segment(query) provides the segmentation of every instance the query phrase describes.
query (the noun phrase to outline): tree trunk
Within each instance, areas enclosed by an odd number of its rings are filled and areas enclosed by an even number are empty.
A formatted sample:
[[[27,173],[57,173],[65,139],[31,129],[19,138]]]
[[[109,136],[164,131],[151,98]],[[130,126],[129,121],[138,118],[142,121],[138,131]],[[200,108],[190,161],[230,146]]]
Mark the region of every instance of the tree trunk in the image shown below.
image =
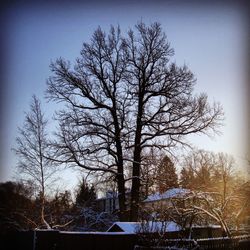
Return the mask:
[[[137,221],[138,219],[139,206],[140,188],[140,148],[139,150],[135,150],[133,168],[133,174],[132,183],[131,196],[130,217],[130,221]]]
[[[116,147],[117,145],[118,157],[117,179],[118,193],[119,211],[119,217],[120,221],[125,221],[127,220],[126,215],[126,204],[125,189],[124,170],[123,164],[122,149],[120,142],[121,141],[118,141]]]
[[[119,220],[122,221],[127,221],[126,210],[126,205],[125,188],[125,183],[123,175],[123,173],[119,173],[117,177],[118,189],[118,193],[119,211]],[[120,172],[119,170],[117,171]],[[117,168],[119,169],[119,167]]]
[[[140,188],[140,174],[141,154],[141,142],[142,124],[143,104],[143,100],[144,92],[140,86],[139,94],[138,107],[137,120],[136,125],[135,144],[133,160],[132,182],[131,195],[130,217],[130,221],[137,221],[138,219],[139,208]]]
[[[115,127],[115,135],[117,154],[117,166],[118,164],[117,171],[117,179],[118,192],[119,212],[119,217],[120,221],[127,221],[126,214],[126,206],[125,187],[124,173],[123,160],[123,152],[120,137],[120,129],[118,120],[116,112],[116,105],[115,100],[113,100],[114,112],[112,115],[113,115]]]
[[[41,220],[42,224],[47,228],[45,229],[51,229],[50,225],[48,223],[45,219],[45,211],[44,213],[45,207],[45,198],[43,195],[42,199],[41,210]]]

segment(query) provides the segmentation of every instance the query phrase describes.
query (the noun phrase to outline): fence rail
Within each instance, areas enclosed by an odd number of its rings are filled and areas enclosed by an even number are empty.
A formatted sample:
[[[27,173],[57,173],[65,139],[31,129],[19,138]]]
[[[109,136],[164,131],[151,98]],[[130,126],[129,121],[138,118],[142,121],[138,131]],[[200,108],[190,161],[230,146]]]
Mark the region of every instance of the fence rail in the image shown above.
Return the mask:
[[[232,238],[223,238],[207,239],[203,239],[197,240],[197,242],[201,250],[202,249],[206,250],[213,249],[225,249],[225,250],[229,249],[242,250],[246,250],[250,249],[250,235],[246,235],[244,236],[239,236]]]

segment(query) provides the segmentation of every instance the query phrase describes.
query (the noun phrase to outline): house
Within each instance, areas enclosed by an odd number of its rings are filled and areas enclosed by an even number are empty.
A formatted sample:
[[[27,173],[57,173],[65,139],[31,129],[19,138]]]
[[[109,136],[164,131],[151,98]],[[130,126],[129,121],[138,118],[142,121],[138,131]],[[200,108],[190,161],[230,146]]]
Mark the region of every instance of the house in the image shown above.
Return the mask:
[[[96,200],[96,205],[99,212],[105,212],[110,214],[115,213],[118,209],[119,211],[119,207],[118,194],[116,192],[112,192],[111,191],[107,192],[105,197],[100,198]]]
[[[142,206],[146,209],[151,210],[151,211],[156,210],[154,211],[161,209],[165,210],[167,207],[171,207],[176,203],[183,203],[182,206],[186,205],[184,203],[186,202],[185,199],[190,193],[191,195],[191,190],[187,189],[179,188],[172,188],[163,193],[160,193],[158,192],[154,194],[150,195],[142,202]]]
[[[99,212],[105,212],[111,214],[115,213],[119,210],[119,206],[118,193],[113,191],[107,191],[105,197],[99,198],[96,201],[96,205]],[[130,190],[128,190],[125,194],[127,200],[129,203],[130,197]]]
[[[172,188],[161,194],[160,193],[156,193],[149,196],[143,201],[142,202],[142,206],[147,209],[147,208],[151,210],[156,210],[160,207],[172,206],[172,202],[175,200],[181,200],[191,192],[191,191],[187,189],[177,188]],[[98,198],[96,201],[96,205],[99,212],[105,212],[111,214],[116,213],[119,209],[119,205],[118,196],[117,192],[108,191],[105,196],[106,197]],[[130,191],[126,191],[126,197],[129,202],[130,199]]]
[[[159,201],[166,200],[174,198],[182,198],[191,192],[189,189],[179,188],[172,188],[163,193],[160,193],[158,192],[154,194],[148,196],[147,199],[144,200],[144,202],[155,202]]]
[[[170,239],[182,237],[186,238],[201,239],[206,238],[223,237],[223,231],[220,225],[206,225],[202,226],[198,225],[193,225],[191,229],[189,228],[183,229],[176,223],[172,221],[154,222],[151,221],[147,222],[115,222],[106,232],[114,232],[130,234],[139,234],[141,233],[146,234],[163,233]]]
[[[223,230],[221,226],[219,225],[210,224],[208,225],[193,225],[191,229],[191,234],[193,239],[199,239],[210,238],[223,237]],[[190,228],[188,228],[185,230],[187,234],[185,235],[189,235],[190,231]]]
[[[149,196],[142,202],[142,206],[147,215],[146,219],[153,220],[159,220],[169,218],[177,223],[183,230],[184,235],[188,236],[191,232],[192,237],[196,238],[211,237],[219,237],[223,235],[223,231],[221,225],[214,225],[214,223],[218,223],[218,221],[213,220],[208,214],[204,213],[197,213],[197,210],[192,209],[192,207],[198,207],[205,202],[211,202],[213,198],[211,197],[210,193],[202,192],[198,192],[192,191],[188,189],[178,188],[172,188],[163,193],[156,193]]]

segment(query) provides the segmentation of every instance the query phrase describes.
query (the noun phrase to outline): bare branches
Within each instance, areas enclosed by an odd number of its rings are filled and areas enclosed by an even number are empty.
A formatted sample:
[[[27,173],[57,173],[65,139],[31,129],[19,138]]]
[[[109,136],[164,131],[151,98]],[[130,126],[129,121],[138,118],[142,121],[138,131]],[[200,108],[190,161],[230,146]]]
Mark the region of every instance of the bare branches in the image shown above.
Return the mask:
[[[91,171],[99,171],[117,176],[119,191],[123,197],[120,201],[125,200],[125,169],[132,161],[132,200],[132,204],[138,204],[140,181],[140,166],[144,149],[148,147],[166,149],[170,152],[170,147],[181,145],[191,145],[185,138],[190,134],[215,132],[220,125],[223,118],[222,108],[219,104],[209,105],[206,95],[193,96],[193,90],[196,80],[192,72],[185,66],[179,67],[174,63],[169,62],[174,53],[159,23],[154,23],[150,26],[140,23],[135,26],[135,31],[129,30],[126,35],[122,35],[120,28],[111,27],[109,33],[105,33],[100,27],[95,31],[90,42],[83,44],[81,55],[76,61],[73,68],[70,63],[61,58],[51,64],[52,75],[48,80],[47,97],[51,100],[62,102],[66,104],[66,108],[56,114],[60,124],[60,130],[57,134],[58,140],[53,143],[57,161],[76,165]]]
[[[19,129],[19,135],[16,139],[17,146],[14,150],[19,157],[18,165],[20,172],[24,179],[32,180],[36,184],[38,188],[38,192],[41,196],[41,214],[40,214],[42,223],[48,228],[50,228],[49,224],[46,222],[44,213],[45,203],[46,186],[56,170],[55,167],[56,164],[45,156],[48,155],[48,149],[49,143],[46,130],[47,128],[47,120],[45,119],[41,109],[40,101],[33,95],[32,101],[30,107],[30,112],[26,114],[25,121],[23,127]]]

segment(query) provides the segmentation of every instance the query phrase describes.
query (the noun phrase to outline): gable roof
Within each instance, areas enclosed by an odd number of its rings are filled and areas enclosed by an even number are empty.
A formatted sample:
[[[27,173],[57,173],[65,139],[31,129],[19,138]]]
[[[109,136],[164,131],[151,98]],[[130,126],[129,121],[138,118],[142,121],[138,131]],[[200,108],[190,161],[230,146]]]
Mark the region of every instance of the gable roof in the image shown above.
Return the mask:
[[[137,229],[140,225],[140,223],[138,222],[116,222],[106,231],[109,232],[119,232],[134,233],[138,230]]]
[[[185,196],[186,195],[191,192],[189,189],[177,188],[172,188],[161,194],[158,192],[154,194],[148,196],[143,202],[150,202],[162,200],[166,199],[177,198],[181,198]]]

